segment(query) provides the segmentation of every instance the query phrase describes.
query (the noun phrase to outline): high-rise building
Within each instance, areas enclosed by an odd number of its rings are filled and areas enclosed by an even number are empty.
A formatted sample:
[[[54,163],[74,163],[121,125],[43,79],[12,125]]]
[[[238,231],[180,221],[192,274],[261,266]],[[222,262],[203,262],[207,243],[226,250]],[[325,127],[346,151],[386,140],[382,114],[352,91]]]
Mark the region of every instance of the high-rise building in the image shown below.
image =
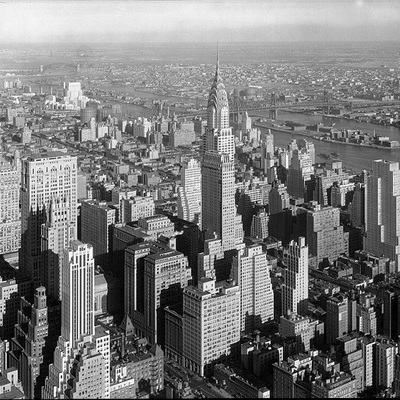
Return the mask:
[[[182,291],[188,284],[191,277],[191,271],[188,265],[187,257],[181,253],[158,242],[146,242],[128,247],[125,252],[125,313],[129,315],[139,336],[146,337],[151,344],[164,344],[164,308],[168,305],[173,305],[182,302]]]
[[[183,357],[185,367],[202,376],[209,374],[212,370],[212,363],[224,357],[229,357],[240,339],[240,288],[233,283],[222,282],[216,284],[214,279],[204,278],[199,281],[198,287],[190,286],[184,289],[183,302]]]
[[[269,193],[269,215],[272,215],[281,212],[281,211],[290,207],[290,198],[285,185],[281,183],[275,183]]]
[[[93,251],[96,262],[103,266],[108,266],[108,254],[111,250],[110,245],[111,225],[115,224],[116,218],[116,209],[109,207],[106,201],[86,200],[81,203],[81,240],[85,243],[90,243],[93,247]]]
[[[372,170],[370,174],[367,178],[366,191],[366,235],[364,241],[364,250],[375,255],[384,256],[388,257],[396,262],[396,270],[400,271],[400,174],[399,163],[382,160],[373,160]]]
[[[46,221],[41,228],[41,245],[44,276],[43,282],[47,290],[47,294],[53,296],[54,298],[61,299],[61,275],[64,249],[69,246],[70,241],[76,239],[76,223],[72,222],[70,216],[71,212],[71,208],[68,202],[60,202],[53,199],[50,203],[47,213]]]
[[[69,247],[64,250],[64,258],[62,275],[62,309],[61,322],[62,328],[61,335],[73,345],[83,335],[92,335],[94,331],[94,271],[93,248],[90,244],[85,244],[77,240],[71,242]]]
[[[391,388],[393,384],[395,377],[395,372],[396,356],[398,353],[398,344],[394,341],[383,338],[376,343],[375,350],[374,364],[375,366],[375,380],[374,385],[377,387],[381,385],[386,388]]]
[[[0,239],[0,254],[4,254],[18,251],[21,243],[21,213],[19,207],[21,172],[19,156],[19,152],[16,152],[13,159],[6,159],[4,156],[0,158]]]
[[[227,94],[220,74],[219,59],[217,55],[217,63],[215,77],[210,90],[207,107],[207,127],[203,136],[202,151],[203,157],[207,151],[215,151],[221,154],[224,153],[228,155],[230,160],[233,162],[235,153],[235,146],[233,130],[229,125],[229,107]]]
[[[54,362],[49,367],[49,371],[42,390],[42,398],[54,399],[65,398],[110,398],[110,335],[108,331],[99,326],[95,328],[94,323],[94,268],[93,249],[91,245],[75,240],[64,251],[61,303],[61,335],[54,353]]]
[[[20,309],[18,312],[18,321],[15,327],[15,334],[10,344],[9,361],[9,365],[17,367],[26,398],[39,398],[42,385],[46,374],[44,360],[48,362],[47,357],[43,354],[45,353],[46,339],[48,335],[48,314],[46,290],[44,287],[37,287],[35,292],[33,305],[23,297],[21,300]]]
[[[216,236],[221,239],[223,250],[230,250],[235,248],[236,244],[242,242],[243,238],[243,228],[241,233],[241,237],[236,237],[236,225],[235,184],[235,171],[234,164],[227,154],[220,154],[216,152],[206,152],[202,167],[202,226],[207,238],[211,238]]]
[[[83,95],[83,91],[82,91],[80,82],[68,82],[68,90],[65,91],[65,95],[63,99],[66,109],[80,109],[85,107],[89,99]]]
[[[350,222],[352,226],[357,227],[363,227],[365,224],[365,184],[360,182],[360,183],[355,184],[353,197],[352,201],[349,205],[350,217]]]
[[[51,204],[62,204],[59,210],[62,214],[53,221],[61,223],[53,225],[54,229],[58,229],[62,222],[66,223],[69,217],[70,234],[73,239],[77,237],[76,227],[77,221],[77,158],[62,152],[46,152],[48,153],[33,154],[22,160],[21,205],[21,235],[20,268],[23,275],[31,277],[36,282],[42,282],[46,284],[46,273],[42,250],[42,224],[47,223]],[[54,248],[57,252],[61,249],[54,242]],[[48,243],[48,250],[53,249],[53,243]]]
[[[284,251],[284,261],[287,267],[284,271],[284,283],[282,286],[282,308],[284,316],[293,313],[304,315],[308,314],[308,246],[306,246],[304,237],[300,237],[297,243],[292,240],[289,244],[288,249]]]
[[[178,189],[178,199],[177,201],[178,217],[184,220],[197,223],[201,227],[201,201],[202,197],[201,192],[202,187],[201,184],[201,168],[199,162],[193,158],[183,164],[181,171],[181,185]]]
[[[271,265],[261,245],[252,245],[239,252],[237,256],[233,258],[233,276],[240,288],[241,332],[251,333],[258,326],[274,318],[274,296],[272,288],[270,273],[271,271]]]
[[[306,150],[302,149],[300,150],[294,150],[290,166],[288,171],[287,190],[289,195],[296,198],[301,199],[305,199],[306,185],[306,181],[310,180],[311,176],[314,172],[314,170],[311,157]]]
[[[251,227],[251,237],[256,238],[262,239],[266,239],[269,235],[268,226],[269,221],[269,217],[267,213],[264,211],[260,211],[257,215],[253,215]]]
[[[142,218],[153,216],[155,212],[155,205],[154,198],[150,196],[144,196],[146,197],[138,196],[134,196],[129,198],[124,198],[120,200],[120,219],[119,217],[121,223],[127,223],[137,221]]]
[[[333,344],[338,337],[345,335],[348,331],[348,298],[341,294],[337,294],[329,298],[327,302],[326,319],[326,342],[329,344]]]
[[[325,257],[332,261],[336,259],[343,253],[347,254],[349,246],[349,233],[344,231],[343,226],[340,225],[340,211],[338,208],[330,207],[322,207],[314,202],[309,204],[307,209],[306,222],[306,239],[310,254],[315,255],[317,263],[321,262]]]

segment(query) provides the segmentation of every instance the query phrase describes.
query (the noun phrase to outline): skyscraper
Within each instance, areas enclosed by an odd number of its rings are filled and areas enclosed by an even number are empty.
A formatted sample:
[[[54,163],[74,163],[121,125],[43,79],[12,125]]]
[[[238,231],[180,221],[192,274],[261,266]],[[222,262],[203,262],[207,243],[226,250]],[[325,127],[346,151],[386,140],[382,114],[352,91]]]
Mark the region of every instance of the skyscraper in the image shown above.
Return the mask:
[[[203,230],[206,231],[206,237],[211,238],[216,236],[221,239],[223,250],[230,250],[235,248],[236,239],[235,236],[235,219],[236,215],[235,194],[235,173],[234,164],[227,154],[220,154],[216,152],[206,152],[202,167],[202,212]]]
[[[237,285],[224,282],[216,285],[215,280],[203,277],[197,287],[190,286],[185,288],[183,298],[183,355],[185,367],[202,376],[209,374],[212,370],[212,363],[221,357],[229,357],[235,344],[240,340],[240,291]]]
[[[400,171],[398,162],[379,160],[374,160],[372,166],[372,170],[370,174],[367,178],[366,189],[366,216],[365,220],[366,228],[366,234],[364,244],[364,250],[378,256],[385,256],[395,261],[397,272],[400,268]]]
[[[17,151],[12,160],[1,157],[0,160],[0,241],[0,254],[4,254],[19,251],[21,240],[21,215],[19,207],[20,188],[21,176],[19,155]]]
[[[284,283],[282,286],[282,309],[284,315],[288,315],[291,313],[306,315],[308,311],[308,247],[306,246],[304,237],[300,237],[297,242],[291,241],[287,249],[284,253],[284,261],[288,267],[284,271]]]
[[[271,266],[261,245],[253,245],[246,248],[235,257],[233,259],[233,275],[240,288],[240,297],[241,311],[240,315],[241,325],[241,331],[247,333],[251,332],[259,325],[273,319],[274,315],[274,300],[270,274]]]
[[[61,335],[54,353],[54,361],[49,367],[49,371],[42,390],[42,398],[52,399],[63,398],[110,398],[110,333],[99,327],[94,327],[94,270],[93,249],[91,245],[75,240],[64,251],[62,287],[61,298]]]
[[[203,136],[202,151],[203,157],[207,151],[216,151],[219,153],[226,153],[231,161],[234,161],[235,150],[235,146],[233,130],[229,125],[229,107],[227,94],[220,73],[219,62],[219,58],[217,54],[217,63],[215,77],[210,90],[207,107],[207,127]]]
[[[314,202],[312,202],[307,210],[306,221],[306,227],[307,231],[306,238],[310,253],[316,256],[318,264],[325,258],[332,260],[334,260],[343,253],[348,254],[349,238],[349,233],[344,231],[342,226],[340,224],[340,211],[338,208],[330,207],[322,207]]]
[[[178,217],[188,221],[197,223],[201,227],[201,168],[199,163],[196,159],[191,159],[183,163],[181,174],[181,185],[178,189],[178,199],[177,203],[178,213]]]
[[[326,329],[326,342],[330,344],[334,343],[337,338],[344,335],[348,332],[348,317],[349,312],[348,305],[348,298],[340,293],[330,297],[327,302]]]
[[[281,211],[290,207],[290,198],[285,185],[281,183],[275,183],[269,193],[269,215],[272,215],[281,212]]]
[[[142,337],[146,337],[151,344],[159,343],[164,345],[164,308],[168,305],[173,305],[182,302],[182,291],[188,284],[191,277],[191,271],[188,265],[187,257],[181,253],[158,242],[145,242],[127,247],[125,254],[125,313],[129,315],[136,329],[136,333]]]
[[[288,172],[287,190],[289,195],[298,198],[305,199],[306,181],[310,180],[311,176],[314,171],[311,157],[306,150],[302,149],[303,150],[294,150],[293,155],[290,166]]]
[[[28,398],[38,398],[47,371],[44,371],[46,359],[46,352],[44,348],[46,345],[46,339],[48,335],[48,314],[46,290],[44,287],[38,287],[35,291],[33,305],[23,297],[21,300],[20,310],[18,312],[18,322],[15,326],[15,334],[10,346],[9,361],[10,365],[18,368],[25,395]]]
[[[62,337],[69,341],[72,345],[84,335],[92,335],[94,332],[94,313],[93,309],[94,299],[94,271],[93,248],[90,244],[85,244],[77,240],[71,242],[69,247],[64,250],[64,255],[62,285],[62,308],[61,323],[62,327],[61,332]]]
[[[71,238],[76,238],[77,208],[77,157],[60,152],[49,152],[38,154],[33,154],[22,160],[21,205],[21,235],[20,268],[23,274],[32,278],[36,282],[46,283],[46,276],[43,259],[41,235],[42,225],[48,220],[51,204],[64,204],[58,211],[62,213],[53,222],[59,221],[61,225],[69,223]],[[54,244],[56,252],[61,248]],[[58,225],[53,225],[54,229],[58,229]],[[54,248],[49,243],[48,248]]]
[[[111,250],[110,246],[111,226],[116,222],[116,210],[108,205],[106,201],[88,200],[84,200],[81,204],[81,240],[85,243],[90,243],[93,247],[93,253],[97,264],[99,264],[103,267],[108,267],[108,257]]]

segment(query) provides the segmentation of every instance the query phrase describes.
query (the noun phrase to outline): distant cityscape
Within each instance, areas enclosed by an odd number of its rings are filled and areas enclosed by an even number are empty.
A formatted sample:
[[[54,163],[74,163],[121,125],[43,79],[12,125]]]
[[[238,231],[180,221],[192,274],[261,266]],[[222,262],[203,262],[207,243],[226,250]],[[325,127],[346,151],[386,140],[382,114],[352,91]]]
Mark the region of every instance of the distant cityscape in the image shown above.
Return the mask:
[[[395,57],[382,62],[379,54],[367,57],[368,50],[357,49],[354,56],[345,48],[334,53],[297,54],[289,61],[279,51],[272,62],[226,62],[227,48],[209,49],[213,63],[169,61],[171,56],[154,62],[144,56],[134,63],[96,46],[66,46],[49,50],[4,46],[0,55],[0,399],[145,398],[400,398],[399,308],[400,296],[400,62]]]

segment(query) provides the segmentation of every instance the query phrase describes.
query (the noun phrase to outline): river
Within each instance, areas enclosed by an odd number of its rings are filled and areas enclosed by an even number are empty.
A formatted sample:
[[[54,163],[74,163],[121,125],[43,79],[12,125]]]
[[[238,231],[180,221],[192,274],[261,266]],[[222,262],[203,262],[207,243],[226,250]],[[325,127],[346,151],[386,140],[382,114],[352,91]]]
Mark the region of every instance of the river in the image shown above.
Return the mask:
[[[339,143],[320,141],[312,138],[312,134],[310,134],[310,140],[315,144],[316,162],[326,162],[326,158],[319,156],[323,154],[337,153],[341,155],[338,158],[342,161],[344,166],[357,173],[364,169],[368,171],[372,169],[372,160],[379,159],[383,159],[400,162],[400,150],[396,149],[370,148],[359,146],[348,145]],[[384,126],[366,123],[358,123],[354,121],[340,118],[331,118],[319,115],[309,115],[278,111],[278,119],[281,121],[293,121],[310,125],[321,122],[325,125],[329,126],[335,123],[335,127],[342,129],[360,129],[366,132],[372,132],[374,128],[377,134],[388,136],[393,140],[400,140],[400,129],[394,127]],[[304,137],[292,132],[271,131],[274,135],[275,146],[284,147],[289,143],[291,139],[298,139]]]

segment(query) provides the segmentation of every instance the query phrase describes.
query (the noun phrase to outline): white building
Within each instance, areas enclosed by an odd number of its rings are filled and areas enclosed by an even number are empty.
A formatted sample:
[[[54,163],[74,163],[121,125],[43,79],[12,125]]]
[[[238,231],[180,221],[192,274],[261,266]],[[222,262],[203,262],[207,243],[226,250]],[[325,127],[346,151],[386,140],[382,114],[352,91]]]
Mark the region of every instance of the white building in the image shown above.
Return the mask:
[[[218,57],[215,76],[209,95],[207,109],[207,127],[203,136],[202,151],[203,157],[207,151],[215,151],[219,153],[223,153],[228,154],[231,161],[234,161],[235,149],[235,143],[233,131],[231,127],[229,127],[229,107],[227,94],[220,74]]]
[[[19,207],[21,172],[19,156],[17,151],[13,159],[0,158],[0,244],[0,254],[4,254],[18,251],[21,243],[21,212]]]
[[[54,353],[54,361],[49,367],[49,372],[42,390],[42,397],[50,399],[75,398],[110,398],[110,337],[109,332],[101,327],[94,327],[94,269],[93,250],[92,246],[76,240],[71,242],[70,247],[65,249],[64,254],[61,305],[61,335]]]
[[[241,331],[247,333],[253,331],[255,327],[274,318],[274,296],[270,277],[271,267],[266,254],[263,250],[261,245],[252,245],[239,252],[237,256],[233,258],[234,279],[239,285],[241,294],[240,309]]]
[[[306,246],[304,237],[300,237],[298,243],[291,241],[284,253],[284,261],[287,267],[284,271],[284,283],[282,286],[282,309],[284,316],[289,315],[290,312],[302,315],[306,315],[308,311],[308,247]]]
[[[77,238],[77,158],[62,152],[46,152],[48,153],[33,154],[22,160],[21,204],[21,236],[20,267],[24,275],[32,277],[36,281],[41,281],[47,286],[46,278],[47,274],[44,267],[42,253],[41,233],[42,225],[48,220],[51,204],[64,204],[59,210],[62,214],[58,215],[57,220],[64,219],[65,223],[69,222],[71,229],[71,237]],[[53,248],[51,243],[48,248]]]
[[[201,183],[201,169],[200,164],[196,159],[191,159],[188,161],[183,163],[181,174],[181,185],[178,189],[178,199],[177,201],[178,217],[188,221],[197,223],[201,227],[201,193],[202,188]]]
[[[65,108],[71,110],[85,108],[88,101],[88,97],[84,96],[82,91],[80,82],[68,82],[68,89],[65,93],[64,99]]]
[[[232,351],[232,347],[240,341],[240,290],[238,286],[224,282],[216,284],[214,280],[207,278],[203,278],[196,287],[190,286],[184,290],[183,301],[183,354],[185,367],[202,376],[212,371],[212,363],[225,357],[229,357]]]

